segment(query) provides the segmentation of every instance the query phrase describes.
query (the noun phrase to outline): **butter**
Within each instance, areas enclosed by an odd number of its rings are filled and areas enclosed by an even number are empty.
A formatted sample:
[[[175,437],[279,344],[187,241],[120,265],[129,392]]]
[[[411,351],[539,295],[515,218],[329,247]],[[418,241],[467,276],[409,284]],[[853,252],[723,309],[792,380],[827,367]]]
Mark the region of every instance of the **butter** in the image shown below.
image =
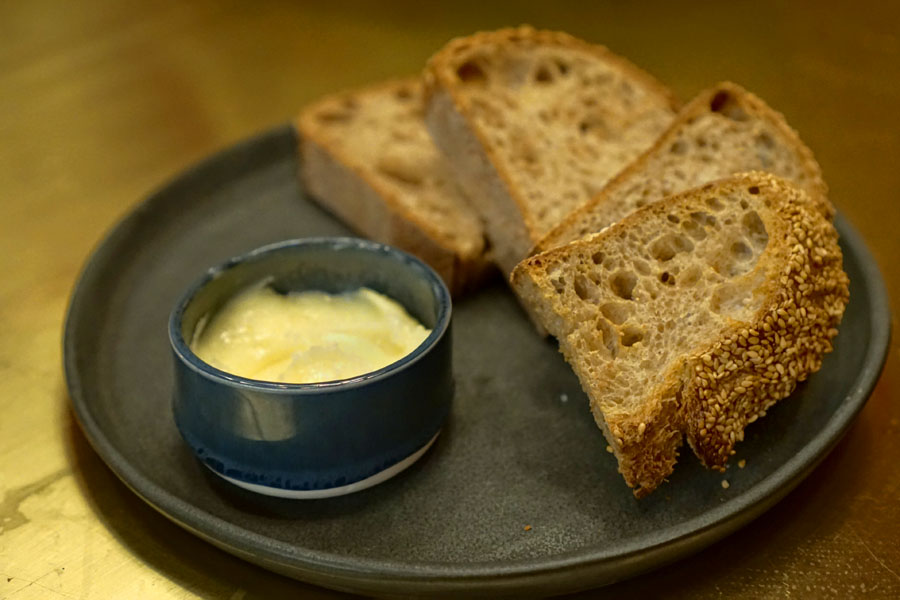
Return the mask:
[[[367,287],[337,295],[316,291],[306,291],[284,295],[262,286],[246,290],[233,298],[204,326],[200,327],[190,347],[199,358],[220,370],[251,379],[288,383],[311,383],[350,378],[380,369],[406,356],[424,341],[431,331],[409,315],[399,303]]]

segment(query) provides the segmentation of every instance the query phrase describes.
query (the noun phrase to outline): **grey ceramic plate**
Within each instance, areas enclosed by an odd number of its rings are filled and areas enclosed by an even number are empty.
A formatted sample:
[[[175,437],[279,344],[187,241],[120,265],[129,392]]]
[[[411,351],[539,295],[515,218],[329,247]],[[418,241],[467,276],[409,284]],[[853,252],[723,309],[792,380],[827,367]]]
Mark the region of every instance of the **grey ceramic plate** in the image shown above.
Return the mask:
[[[172,368],[166,334],[167,317],[179,293],[207,267],[257,246],[287,238],[348,233],[344,227],[305,198],[296,182],[295,138],[290,128],[280,128],[216,156],[165,186],[120,223],[92,255],[74,292],[66,324],[64,346],[66,375],[74,409],[86,434],[101,457],[130,488],[170,519],[214,544],[245,559],[299,579],[334,588],[374,594],[558,593],[607,584],[683,557],[732,532],[766,510],[806,476],[838,440],[864,404],[882,368],[889,338],[889,313],[883,282],[860,238],[844,220],[838,219],[852,295],[835,348],[821,371],[748,431],[735,459],[746,458],[747,468],[728,470],[729,489],[721,488],[722,475],[702,468],[690,452],[685,452],[669,482],[638,503],[623,483],[588,410],[586,398],[552,342],[539,339],[501,280],[455,306],[453,341],[457,393],[449,422],[430,453],[400,476],[364,492],[329,500],[256,504],[209,478],[179,438],[170,411]]]

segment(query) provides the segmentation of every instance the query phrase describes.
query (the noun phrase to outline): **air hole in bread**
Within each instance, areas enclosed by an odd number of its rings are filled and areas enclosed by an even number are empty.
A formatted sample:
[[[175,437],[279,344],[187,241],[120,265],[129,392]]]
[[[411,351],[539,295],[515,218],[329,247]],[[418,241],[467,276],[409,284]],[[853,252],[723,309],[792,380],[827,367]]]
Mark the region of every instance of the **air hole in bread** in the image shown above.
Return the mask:
[[[718,198],[714,197],[707,197],[705,200],[706,205],[712,210],[717,211],[721,211],[725,207]]]
[[[604,259],[605,258],[603,253],[599,251],[594,253],[593,253],[591,257],[592,262],[596,265],[600,265],[603,263]],[[586,233],[588,232],[583,232]]]
[[[749,207],[749,203],[745,200],[747,199],[741,199],[740,204],[741,208],[745,210]]]
[[[695,285],[702,275],[700,268],[696,265],[690,265],[679,278],[679,284],[682,286],[687,287]]]
[[[724,246],[716,254],[706,257],[710,265],[715,271],[726,278],[734,278],[745,273],[751,269],[754,263],[750,261],[755,257],[753,251],[739,238],[732,237],[732,241],[723,240]]]
[[[569,67],[568,63],[560,59],[555,59],[555,63],[558,70],[561,75],[567,75],[569,71]]]
[[[467,84],[482,84],[486,82],[487,78],[485,71],[473,60],[468,60],[460,65],[456,71],[457,76],[460,81]]]
[[[742,218],[742,225],[745,234],[755,248],[760,249],[764,248],[767,244],[768,240],[768,234],[764,223],[756,211],[751,211],[744,214]]]
[[[680,221],[679,217],[673,214],[668,214],[667,216],[667,220],[672,223],[678,224]]]
[[[578,273],[574,278],[573,287],[576,294],[581,300],[594,300],[598,295],[597,289],[595,284],[582,274]]]
[[[617,325],[620,325],[626,321],[631,314],[632,310],[629,304],[618,302],[607,302],[600,307],[601,312],[608,320]]]
[[[606,122],[598,115],[592,115],[581,120],[578,125],[579,131],[582,135],[590,133],[606,138],[609,137],[609,128]]]
[[[670,149],[670,153],[677,155],[683,155],[688,151],[687,143],[683,140],[679,140],[671,145]]]
[[[730,250],[733,257],[739,261],[745,261],[750,260],[753,256],[753,252],[749,246],[743,241],[737,241],[732,244]]]
[[[701,211],[692,212],[690,216],[697,224],[703,227],[714,227],[718,224],[716,218],[708,213]]]
[[[704,228],[696,221],[692,219],[693,220],[688,220],[682,221],[681,226],[694,240],[701,241],[707,237],[707,234]]]
[[[545,65],[541,65],[536,71],[534,76],[534,80],[538,83],[544,84],[553,83],[554,77],[549,68]]]
[[[769,133],[765,132],[760,132],[755,138],[755,142],[757,146],[763,149],[770,150],[775,147],[775,142],[773,138]]]
[[[630,347],[642,341],[644,337],[644,332],[636,326],[631,325],[624,328],[621,339],[622,346],[626,347]]]
[[[607,321],[603,318],[599,317],[596,322],[596,326],[601,335],[603,346],[609,353],[612,358],[616,358],[619,350],[619,337],[615,328]]]
[[[395,91],[395,98],[401,101],[405,101],[412,98],[412,92],[407,86],[402,86]]]
[[[735,121],[746,121],[748,117],[747,113],[743,110],[734,97],[726,91],[720,91],[711,99],[710,106],[711,111],[719,113],[726,117]]]
[[[659,276],[660,280],[663,284],[670,285],[675,285],[675,277],[668,272],[669,271],[665,271]]]
[[[760,191],[758,186],[750,186],[749,188],[748,186],[748,191],[750,194],[755,195],[759,194],[759,190]]]
[[[682,235],[674,233],[668,233],[656,238],[649,246],[649,250],[652,257],[661,262],[665,262],[671,260],[678,252],[690,252],[694,247],[693,241]]]
[[[641,275],[645,276],[650,274],[651,272],[650,266],[644,261],[638,258],[632,259],[632,263],[636,271]]]
[[[617,271],[612,277],[610,281],[610,285],[613,292],[622,299],[629,300],[633,299],[633,291],[637,281],[637,277],[633,272],[627,271]]]

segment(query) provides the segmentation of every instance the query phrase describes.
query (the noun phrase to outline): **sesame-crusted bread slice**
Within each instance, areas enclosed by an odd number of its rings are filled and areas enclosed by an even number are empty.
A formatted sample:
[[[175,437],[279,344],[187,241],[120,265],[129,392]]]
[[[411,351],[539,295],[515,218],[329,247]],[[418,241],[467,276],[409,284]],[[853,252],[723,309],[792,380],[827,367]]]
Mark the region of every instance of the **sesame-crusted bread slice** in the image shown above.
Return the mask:
[[[428,134],[423,121],[422,88],[420,77],[387,82],[359,90],[326,97],[306,107],[296,121],[301,147],[300,175],[309,193],[322,205],[364,236],[399,247],[423,259],[441,275],[454,295],[458,295],[478,285],[492,270],[487,257],[482,225]]]
[[[596,194],[614,174],[648,148],[671,121],[677,108],[673,95],[650,75],[605,48],[582,41],[564,33],[537,30],[524,26],[477,34],[453,40],[431,58],[426,69],[426,125],[439,148],[443,151],[485,224],[495,261],[507,275],[545,233],[567,214]]]
[[[729,175],[755,170],[769,172],[793,182],[804,189],[819,205],[820,210],[830,219],[835,212],[827,197],[827,187],[812,153],[781,115],[755,96],[734,83],[723,82],[702,92],[684,107],[671,125],[649,149],[609,182],[599,194],[571,213],[538,242],[532,252],[537,253],[599,231],[648,203]]]
[[[671,472],[684,436],[706,466],[723,469],[746,425],[755,421],[776,401],[789,395],[797,383],[821,367],[822,354],[829,352],[848,298],[848,284],[834,227],[801,189],[769,174],[749,173],[707,184],[651,204],[599,233],[526,259],[514,271],[510,280],[516,292],[560,343],[561,350],[589,396],[592,413],[618,458],[620,471],[638,498],[650,492]]]

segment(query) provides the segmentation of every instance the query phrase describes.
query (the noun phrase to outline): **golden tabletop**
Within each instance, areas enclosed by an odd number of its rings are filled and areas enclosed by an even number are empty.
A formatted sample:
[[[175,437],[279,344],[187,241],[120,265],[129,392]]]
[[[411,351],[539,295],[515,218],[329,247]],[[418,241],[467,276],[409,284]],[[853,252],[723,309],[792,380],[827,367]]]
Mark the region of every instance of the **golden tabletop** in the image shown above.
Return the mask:
[[[0,4],[0,407],[0,598],[228,598],[337,597],[341,594],[286,579],[230,556],[171,524],[121,484],[92,450],[72,416],[61,368],[61,333],[67,300],[84,260],[113,224],[157,186],[209,153],[292,117],[300,106],[321,94],[419,70],[428,56],[452,36],[524,22],[567,31],[625,55],[671,86],[684,100],[718,80],[731,79],[752,90],[785,114],[820,160],[836,206],[862,234],[883,271],[896,315],[900,312],[900,109],[900,5],[855,3],[611,3],[365,2],[191,1],[38,0]],[[895,341],[879,384],[856,423],[831,454],[795,491],[749,526],[695,556],[655,572],[602,590],[617,597],[900,597],[900,355]]]

